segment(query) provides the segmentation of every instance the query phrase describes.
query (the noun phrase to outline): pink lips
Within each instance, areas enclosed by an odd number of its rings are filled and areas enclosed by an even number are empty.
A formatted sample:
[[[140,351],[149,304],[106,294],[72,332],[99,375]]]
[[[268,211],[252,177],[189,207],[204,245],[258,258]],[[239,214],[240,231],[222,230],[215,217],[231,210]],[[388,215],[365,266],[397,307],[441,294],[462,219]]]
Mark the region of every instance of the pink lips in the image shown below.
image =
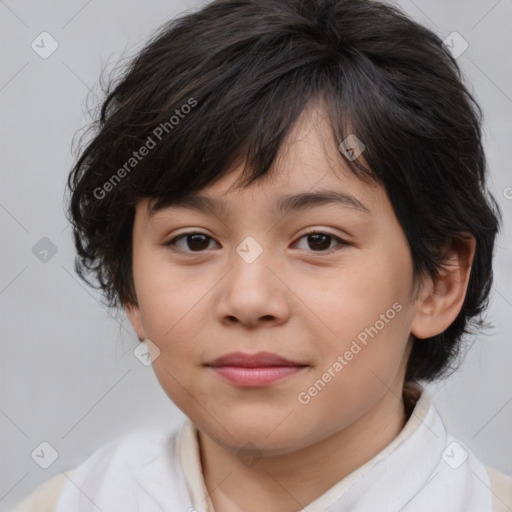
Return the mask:
[[[217,373],[230,382],[235,385],[243,387],[260,387],[265,386],[298,372],[302,369],[307,366],[284,358],[268,352],[261,352],[254,354],[250,354],[239,352],[223,355],[206,365],[210,367]]]

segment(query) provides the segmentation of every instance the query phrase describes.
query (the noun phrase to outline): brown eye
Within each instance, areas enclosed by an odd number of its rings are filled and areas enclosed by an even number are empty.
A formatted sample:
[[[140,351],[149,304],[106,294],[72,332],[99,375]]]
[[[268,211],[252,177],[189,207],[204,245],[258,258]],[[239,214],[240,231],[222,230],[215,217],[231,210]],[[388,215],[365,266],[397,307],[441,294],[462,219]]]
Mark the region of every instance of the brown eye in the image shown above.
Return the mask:
[[[333,249],[335,250],[347,244],[341,239],[333,235],[327,233],[317,232],[310,232],[312,233],[307,233],[300,238],[300,240],[307,239],[307,244],[306,250],[310,250],[316,252],[327,252]],[[332,240],[336,242],[338,246],[331,247]]]
[[[188,233],[183,233],[164,244],[176,252],[193,253],[199,253],[204,252],[210,248],[209,245],[213,239],[205,234],[197,232],[192,232]],[[337,250],[348,244],[338,237],[325,232],[310,232],[300,237],[299,241],[307,240],[306,247],[301,248],[311,252],[328,252]],[[335,243],[334,247],[331,246],[334,241]]]
[[[309,247],[313,250],[320,250],[322,251],[330,248],[331,240],[332,237],[324,234],[314,234],[308,236],[308,243]]]
[[[176,237],[165,244],[167,246],[176,246],[180,250],[184,252],[201,252],[208,248],[209,242],[214,239],[202,233],[185,233]],[[178,243],[181,242],[181,245]]]

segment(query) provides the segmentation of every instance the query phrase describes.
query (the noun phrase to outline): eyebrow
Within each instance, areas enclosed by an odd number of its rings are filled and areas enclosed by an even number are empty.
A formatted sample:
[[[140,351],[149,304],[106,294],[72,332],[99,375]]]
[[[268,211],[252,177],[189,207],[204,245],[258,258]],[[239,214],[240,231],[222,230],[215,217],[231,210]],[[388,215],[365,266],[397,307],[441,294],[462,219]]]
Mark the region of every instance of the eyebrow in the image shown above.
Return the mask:
[[[306,210],[323,205],[334,204],[338,204],[355,210],[370,216],[371,212],[361,201],[349,193],[330,190],[318,190],[313,192],[305,192],[281,196],[277,201],[275,207],[275,212],[279,214],[285,214],[301,210]],[[178,198],[176,198],[163,204],[156,210],[150,211],[149,216],[153,216],[160,210],[176,208],[184,208],[193,210],[202,213],[208,213],[220,216],[225,216],[228,211],[227,203],[221,199],[215,199],[207,196],[195,194],[191,194]]]

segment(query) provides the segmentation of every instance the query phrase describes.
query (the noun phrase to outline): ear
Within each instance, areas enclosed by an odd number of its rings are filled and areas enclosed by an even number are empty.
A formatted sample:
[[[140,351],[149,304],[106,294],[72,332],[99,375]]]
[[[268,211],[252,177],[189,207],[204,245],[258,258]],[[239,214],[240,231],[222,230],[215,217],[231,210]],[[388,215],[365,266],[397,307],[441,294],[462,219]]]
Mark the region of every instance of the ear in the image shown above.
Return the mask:
[[[142,325],[141,318],[141,314],[139,306],[135,304],[129,303],[130,304],[125,304],[124,308],[127,315],[138,337],[139,341],[142,341],[146,339],[145,331]]]
[[[465,297],[476,246],[475,238],[468,234],[468,238],[462,238],[452,241],[447,257],[439,273],[439,277],[434,283],[431,278],[423,288],[424,290],[416,302],[416,308],[411,327],[411,332],[416,338],[425,339],[441,333],[449,327],[461,310]]]

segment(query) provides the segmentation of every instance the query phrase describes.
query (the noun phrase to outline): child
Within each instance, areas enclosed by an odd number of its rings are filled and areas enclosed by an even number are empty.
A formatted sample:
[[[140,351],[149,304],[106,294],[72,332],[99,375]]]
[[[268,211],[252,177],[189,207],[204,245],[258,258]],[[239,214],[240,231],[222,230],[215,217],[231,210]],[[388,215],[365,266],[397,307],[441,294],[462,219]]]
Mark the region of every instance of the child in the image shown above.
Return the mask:
[[[449,434],[421,383],[441,378],[452,368],[466,333],[485,308],[492,282],[492,255],[501,217],[498,205],[486,189],[486,166],[481,140],[481,110],[462,82],[458,65],[438,37],[391,6],[368,0],[217,0],[166,25],[138,55],[103,103],[95,137],[84,149],[69,178],[70,212],[78,255],[77,272],[93,286],[92,275],[112,307],[123,307],[140,341],[145,343],[159,383],[188,419],[177,432],[134,432],[99,449],[79,466],[48,481],[15,510],[24,511],[314,512],[488,512],[512,508],[512,479],[486,465]]]

